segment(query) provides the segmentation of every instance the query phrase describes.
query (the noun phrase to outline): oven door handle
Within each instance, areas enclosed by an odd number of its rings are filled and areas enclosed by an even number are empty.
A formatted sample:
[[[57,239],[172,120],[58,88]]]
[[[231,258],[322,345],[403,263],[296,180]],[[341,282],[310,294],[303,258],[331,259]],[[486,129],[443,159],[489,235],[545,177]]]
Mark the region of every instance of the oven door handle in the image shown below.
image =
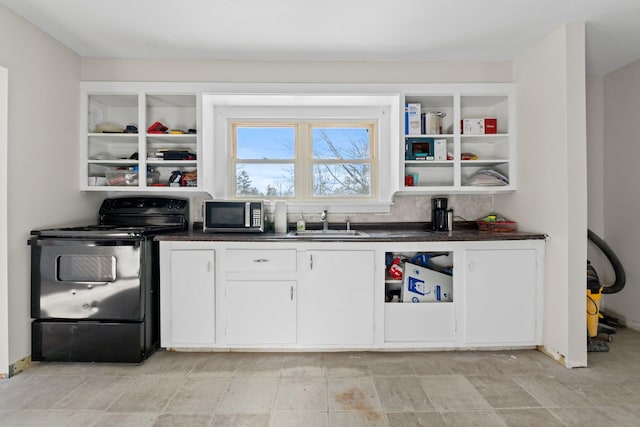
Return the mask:
[[[112,283],[114,282],[104,281],[98,281],[94,282],[88,281],[83,281],[69,280],[63,281],[65,280],[60,280],[59,282],[73,283],[74,284],[92,286],[102,286],[107,285]]]
[[[142,244],[140,239],[132,240],[115,239],[111,240],[83,240],[71,238],[55,238],[51,239],[32,239],[28,241],[28,245],[45,246],[129,246],[138,247]]]

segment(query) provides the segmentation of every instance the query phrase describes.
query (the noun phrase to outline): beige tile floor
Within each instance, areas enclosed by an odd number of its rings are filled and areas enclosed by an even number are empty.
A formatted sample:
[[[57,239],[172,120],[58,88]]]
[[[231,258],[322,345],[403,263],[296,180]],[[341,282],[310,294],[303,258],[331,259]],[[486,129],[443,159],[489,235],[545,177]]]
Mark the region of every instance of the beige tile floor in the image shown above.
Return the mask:
[[[610,353],[589,353],[589,368],[569,370],[534,350],[490,352],[314,353],[187,353],[157,352],[142,365],[55,363],[35,363],[25,372],[0,382],[0,426],[284,426],[608,426],[640,426],[640,332],[621,329],[610,345]]]

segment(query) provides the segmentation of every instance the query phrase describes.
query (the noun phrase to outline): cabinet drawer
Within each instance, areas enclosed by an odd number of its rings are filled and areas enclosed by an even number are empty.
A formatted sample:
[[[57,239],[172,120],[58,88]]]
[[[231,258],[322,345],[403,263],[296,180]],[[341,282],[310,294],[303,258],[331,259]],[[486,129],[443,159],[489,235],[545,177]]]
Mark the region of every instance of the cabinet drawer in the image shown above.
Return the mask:
[[[296,249],[276,249],[262,250],[228,249],[226,253],[225,263],[227,272],[295,272],[297,268],[296,263]]]

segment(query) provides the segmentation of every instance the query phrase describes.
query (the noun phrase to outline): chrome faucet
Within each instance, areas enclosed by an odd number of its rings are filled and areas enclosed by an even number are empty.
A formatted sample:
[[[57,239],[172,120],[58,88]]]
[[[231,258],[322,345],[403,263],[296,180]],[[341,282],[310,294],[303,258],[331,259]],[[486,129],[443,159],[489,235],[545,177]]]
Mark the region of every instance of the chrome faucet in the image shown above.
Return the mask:
[[[321,212],[320,219],[323,224],[323,231],[328,231],[328,226],[327,211],[326,209]]]

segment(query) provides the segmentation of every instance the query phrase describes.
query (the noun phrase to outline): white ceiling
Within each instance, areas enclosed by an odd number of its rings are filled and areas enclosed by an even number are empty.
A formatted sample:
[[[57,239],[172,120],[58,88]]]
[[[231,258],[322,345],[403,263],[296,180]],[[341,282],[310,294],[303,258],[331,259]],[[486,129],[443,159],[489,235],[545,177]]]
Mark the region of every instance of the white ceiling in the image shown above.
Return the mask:
[[[495,61],[512,60],[562,23],[580,21],[587,22],[587,70],[590,75],[603,75],[640,58],[640,0],[304,0],[0,0],[0,4],[9,8],[83,57],[252,60],[423,61]]]

